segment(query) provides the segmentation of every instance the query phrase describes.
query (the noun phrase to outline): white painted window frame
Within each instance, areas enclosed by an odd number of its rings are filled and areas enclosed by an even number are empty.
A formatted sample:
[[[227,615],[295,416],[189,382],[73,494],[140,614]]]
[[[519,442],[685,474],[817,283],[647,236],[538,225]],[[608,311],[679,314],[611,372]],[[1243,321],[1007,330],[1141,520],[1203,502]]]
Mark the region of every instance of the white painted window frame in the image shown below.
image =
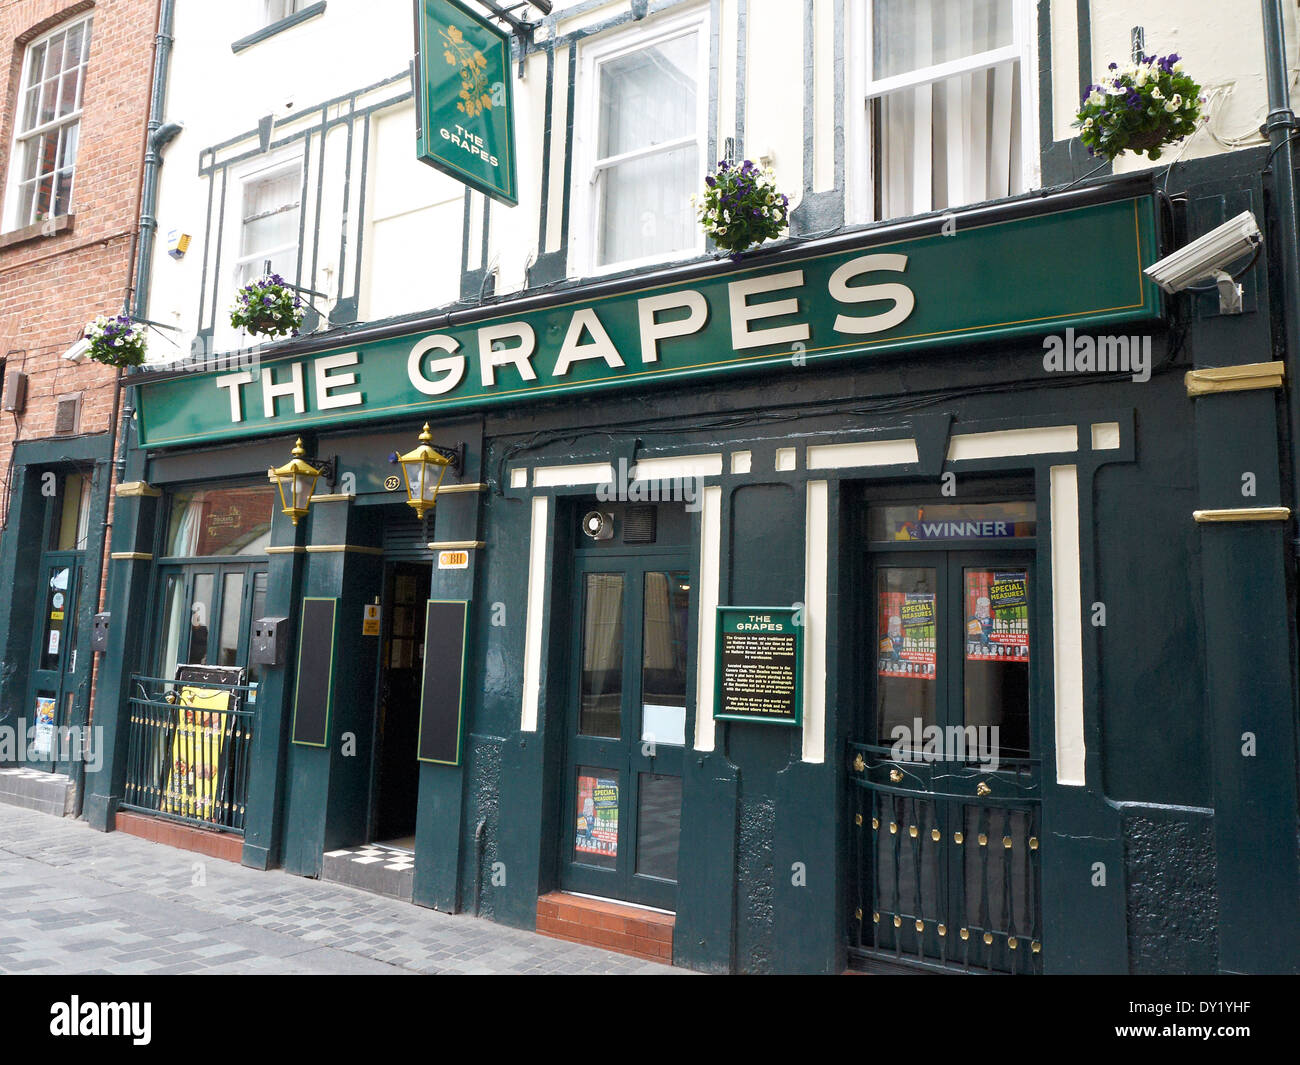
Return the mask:
[[[846,182],[846,217],[852,222],[878,222],[875,209],[875,163],[871,122],[871,103],[875,99],[901,89],[933,84],[952,76],[992,67],[1011,60],[1019,60],[1021,183],[1026,191],[1040,187],[1038,124],[1036,4],[1028,0],[1013,0],[1013,44],[889,78],[873,79],[872,70],[874,0],[862,3],[849,5],[846,30],[850,44],[849,67],[845,107],[849,141]]]
[[[221,268],[217,310],[217,337],[233,342],[237,335],[229,324],[229,313],[238,290],[239,271],[246,263],[265,259],[268,255],[291,247],[297,251],[298,243],[296,237],[293,245],[282,245],[245,255],[238,254],[244,225],[243,206],[247,189],[252,184],[277,177],[291,171],[298,175],[300,185],[305,159],[300,149],[267,159],[260,158],[240,170],[231,173],[225,194],[226,221],[222,235],[222,247],[231,250],[222,256],[229,256]],[[302,278],[286,277],[287,281],[302,286]],[[301,198],[298,207],[300,213],[307,208]]]
[[[702,229],[697,227],[695,244],[666,253],[597,266],[597,220],[601,204],[600,175],[612,165],[641,156],[665,152],[696,141],[700,166],[696,188],[702,190],[704,177],[708,170],[708,101],[709,13],[706,5],[679,14],[632,25],[580,46],[575,99],[575,119],[572,151],[574,159],[569,248],[568,271],[569,277],[596,276],[649,266],[704,254],[706,245]],[[698,40],[696,137],[671,141],[600,160],[595,155],[599,129],[599,79],[602,66],[609,61],[694,32]]]
[[[262,0],[262,26],[270,26],[298,12],[303,5],[303,0]]]
[[[10,146],[8,172],[5,184],[3,220],[3,232],[10,232],[34,223],[30,220],[18,221],[19,188],[22,183],[21,166],[24,141],[82,120],[84,109],[85,78],[89,65],[89,52],[80,72],[76,107],[66,115],[28,130],[19,130],[23,106],[30,84],[29,58],[32,50],[60,34],[69,32],[79,24],[93,24],[92,11],[65,21],[27,42],[22,51],[20,89],[13,102],[14,130]],[[73,189],[77,188],[77,167],[73,167]],[[80,134],[78,140],[78,156],[81,152]],[[71,212],[73,202],[70,196],[69,203]],[[56,176],[60,168],[56,165]]]

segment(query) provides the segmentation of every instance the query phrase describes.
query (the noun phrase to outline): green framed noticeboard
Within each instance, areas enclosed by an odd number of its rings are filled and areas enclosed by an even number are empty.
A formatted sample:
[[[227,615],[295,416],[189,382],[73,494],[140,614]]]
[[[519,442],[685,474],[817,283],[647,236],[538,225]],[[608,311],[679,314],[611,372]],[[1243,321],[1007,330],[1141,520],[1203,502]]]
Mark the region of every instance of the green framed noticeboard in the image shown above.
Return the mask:
[[[305,597],[302,606],[296,686],[291,737],[294,744],[324,748],[329,743],[329,723],[332,700],[334,654],[337,634],[337,598]]]
[[[510,37],[455,0],[416,0],[416,27],[418,54],[417,102],[419,121],[417,157],[469,186],[511,207],[518,203],[515,149]]]
[[[755,607],[719,606],[717,612],[715,719],[758,722],[799,726],[802,720],[803,630],[798,610],[793,607]]]

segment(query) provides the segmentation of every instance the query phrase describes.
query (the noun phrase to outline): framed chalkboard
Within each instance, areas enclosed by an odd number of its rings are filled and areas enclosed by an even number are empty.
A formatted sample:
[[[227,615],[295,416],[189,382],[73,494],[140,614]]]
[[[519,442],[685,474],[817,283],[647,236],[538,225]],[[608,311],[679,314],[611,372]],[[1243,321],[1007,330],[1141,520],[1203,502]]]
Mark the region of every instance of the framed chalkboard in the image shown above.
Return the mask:
[[[336,598],[309,597],[304,599],[299,634],[299,650],[292,733],[292,743],[318,747],[327,747],[329,734],[329,719],[332,701],[333,663],[336,639]]]
[[[426,608],[425,644],[417,753],[418,761],[449,765],[459,765],[463,712],[464,678],[467,640],[468,600],[428,600]]]
[[[760,722],[796,726],[801,725],[803,664],[803,628],[794,607],[753,607],[719,606],[717,616],[717,639],[715,719]]]

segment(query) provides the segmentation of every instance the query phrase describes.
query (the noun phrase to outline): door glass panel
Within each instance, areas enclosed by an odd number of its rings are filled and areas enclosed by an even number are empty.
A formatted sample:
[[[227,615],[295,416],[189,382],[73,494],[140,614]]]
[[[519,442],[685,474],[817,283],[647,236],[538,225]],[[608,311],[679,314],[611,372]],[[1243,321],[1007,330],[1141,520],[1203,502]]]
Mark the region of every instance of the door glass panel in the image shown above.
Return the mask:
[[[991,752],[1011,758],[1029,756],[1029,649],[1030,630],[1027,570],[1020,568],[995,569],[967,568],[964,572],[965,649],[964,654],[964,724],[981,730],[978,741]]]
[[[646,572],[644,582],[643,647],[642,666],[642,740],[680,746],[685,744],[687,647],[687,630],[689,595],[688,574],[684,571]]]
[[[244,589],[244,573],[228,573],[224,578],[216,665],[233,667],[237,662]]]
[[[638,775],[638,797],[636,874],[676,881],[682,793],[681,777],[642,773]]]
[[[84,550],[89,517],[90,491],[89,479],[79,474],[69,474],[64,478],[62,495],[52,549],[61,551]]]
[[[255,622],[265,615],[268,574],[264,571],[253,574],[253,581],[252,609],[247,624],[251,641],[251,629]],[[250,661],[248,665],[248,679],[251,686],[259,684],[262,677],[263,667]],[[250,703],[254,697],[250,692]]]
[[[189,664],[201,664],[207,662],[214,582],[214,574],[205,573],[194,576],[189,638],[185,662]]]
[[[623,688],[623,621],[624,579],[622,574],[592,573],[585,576],[584,584],[583,637],[579,734],[617,739],[621,736],[621,715]]]
[[[577,793],[576,832],[573,857],[575,862],[611,869],[617,865],[620,776],[618,771],[599,768],[579,767],[577,771]]]
[[[69,626],[70,603],[72,592],[72,568],[68,566],[59,566],[48,571],[44,620],[44,630],[41,641],[39,670],[56,670],[59,666],[59,657],[65,642],[65,633]]]
[[[877,669],[876,702],[877,742],[888,747],[899,742],[906,748],[920,753],[923,737],[915,724],[919,718],[921,731],[935,723],[937,660],[937,615],[936,570],[929,568],[888,567],[877,572]]]
[[[169,575],[166,579],[163,601],[162,635],[160,669],[161,676],[169,679],[174,677],[179,658],[181,641],[184,585],[179,575]]]
[[[872,507],[869,513],[868,526],[869,538],[875,542],[904,541],[998,541],[1036,536],[1036,506],[1031,502],[920,505],[912,504]]]

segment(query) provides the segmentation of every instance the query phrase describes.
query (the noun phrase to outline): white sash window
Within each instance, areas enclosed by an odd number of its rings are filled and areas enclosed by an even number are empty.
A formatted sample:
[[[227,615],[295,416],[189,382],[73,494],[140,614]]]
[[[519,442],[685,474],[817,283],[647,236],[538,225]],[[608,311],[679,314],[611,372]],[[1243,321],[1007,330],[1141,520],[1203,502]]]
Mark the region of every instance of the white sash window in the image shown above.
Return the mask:
[[[876,218],[896,218],[1003,197],[1025,191],[1032,179],[1026,99],[1030,98],[1027,6],[1023,0],[873,0],[866,24],[866,98]]]

